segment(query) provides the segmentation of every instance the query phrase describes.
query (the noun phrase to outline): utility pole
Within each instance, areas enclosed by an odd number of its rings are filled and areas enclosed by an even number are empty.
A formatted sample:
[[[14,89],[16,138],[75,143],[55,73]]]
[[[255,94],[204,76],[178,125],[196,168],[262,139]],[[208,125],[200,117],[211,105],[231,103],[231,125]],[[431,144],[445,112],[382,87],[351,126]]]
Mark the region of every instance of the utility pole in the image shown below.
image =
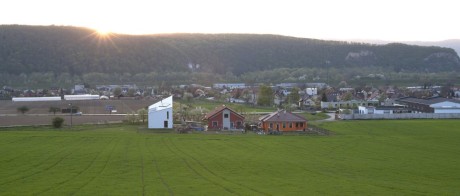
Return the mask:
[[[70,109],[70,126],[72,129],[72,114],[73,112],[72,103],[69,103]]]

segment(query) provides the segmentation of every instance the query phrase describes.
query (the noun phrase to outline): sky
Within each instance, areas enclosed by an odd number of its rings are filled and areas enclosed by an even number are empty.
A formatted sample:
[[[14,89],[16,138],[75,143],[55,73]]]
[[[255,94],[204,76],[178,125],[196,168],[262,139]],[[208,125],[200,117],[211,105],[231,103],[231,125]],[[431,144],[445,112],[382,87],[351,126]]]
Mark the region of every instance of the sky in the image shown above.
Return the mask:
[[[398,41],[439,41],[449,39],[460,39],[460,1],[456,0],[122,0],[6,0],[1,3],[0,24],[41,25],[50,25],[88,27],[99,31],[126,34],[194,33],[238,33],[273,34],[309,38],[336,40],[375,40]]]

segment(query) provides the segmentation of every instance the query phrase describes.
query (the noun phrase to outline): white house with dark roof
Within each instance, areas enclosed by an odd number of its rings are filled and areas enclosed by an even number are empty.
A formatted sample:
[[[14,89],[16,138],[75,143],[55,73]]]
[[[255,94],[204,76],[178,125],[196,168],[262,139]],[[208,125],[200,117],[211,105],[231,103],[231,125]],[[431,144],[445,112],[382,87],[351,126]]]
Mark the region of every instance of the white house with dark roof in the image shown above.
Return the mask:
[[[153,129],[166,128],[170,129],[173,128],[173,101],[172,96],[169,97],[164,99],[148,107],[148,128]]]

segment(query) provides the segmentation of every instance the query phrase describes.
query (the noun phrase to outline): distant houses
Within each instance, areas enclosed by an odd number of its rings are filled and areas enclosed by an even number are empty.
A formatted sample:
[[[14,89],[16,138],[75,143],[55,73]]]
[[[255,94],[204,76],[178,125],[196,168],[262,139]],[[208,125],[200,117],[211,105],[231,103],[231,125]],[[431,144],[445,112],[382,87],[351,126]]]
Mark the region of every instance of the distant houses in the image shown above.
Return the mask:
[[[154,129],[167,128],[169,129],[173,128],[173,100],[172,96],[169,97],[164,99],[148,107],[148,128],[150,129]]]
[[[330,109],[351,108],[355,108],[359,106],[376,106],[379,104],[378,100],[365,101],[363,100],[353,100],[349,101],[335,101],[327,102],[321,101],[321,109]]]
[[[260,127],[263,131],[267,132],[274,131],[304,131],[307,127],[307,120],[303,117],[284,110],[280,110],[275,112],[274,112],[259,118],[260,124],[259,128]]]
[[[244,129],[244,116],[236,112],[228,107],[224,105],[223,105],[206,114],[203,120],[207,121],[208,130],[240,130]]]

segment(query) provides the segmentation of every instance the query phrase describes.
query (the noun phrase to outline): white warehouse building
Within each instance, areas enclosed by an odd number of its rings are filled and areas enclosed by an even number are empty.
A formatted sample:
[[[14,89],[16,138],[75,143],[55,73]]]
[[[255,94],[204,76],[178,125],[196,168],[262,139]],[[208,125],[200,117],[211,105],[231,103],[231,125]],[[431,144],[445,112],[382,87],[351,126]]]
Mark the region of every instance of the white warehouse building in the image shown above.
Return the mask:
[[[148,107],[148,128],[153,129],[166,128],[170,129],[173,128],[173,101],[172,96],[169,97],[164,99]]]

